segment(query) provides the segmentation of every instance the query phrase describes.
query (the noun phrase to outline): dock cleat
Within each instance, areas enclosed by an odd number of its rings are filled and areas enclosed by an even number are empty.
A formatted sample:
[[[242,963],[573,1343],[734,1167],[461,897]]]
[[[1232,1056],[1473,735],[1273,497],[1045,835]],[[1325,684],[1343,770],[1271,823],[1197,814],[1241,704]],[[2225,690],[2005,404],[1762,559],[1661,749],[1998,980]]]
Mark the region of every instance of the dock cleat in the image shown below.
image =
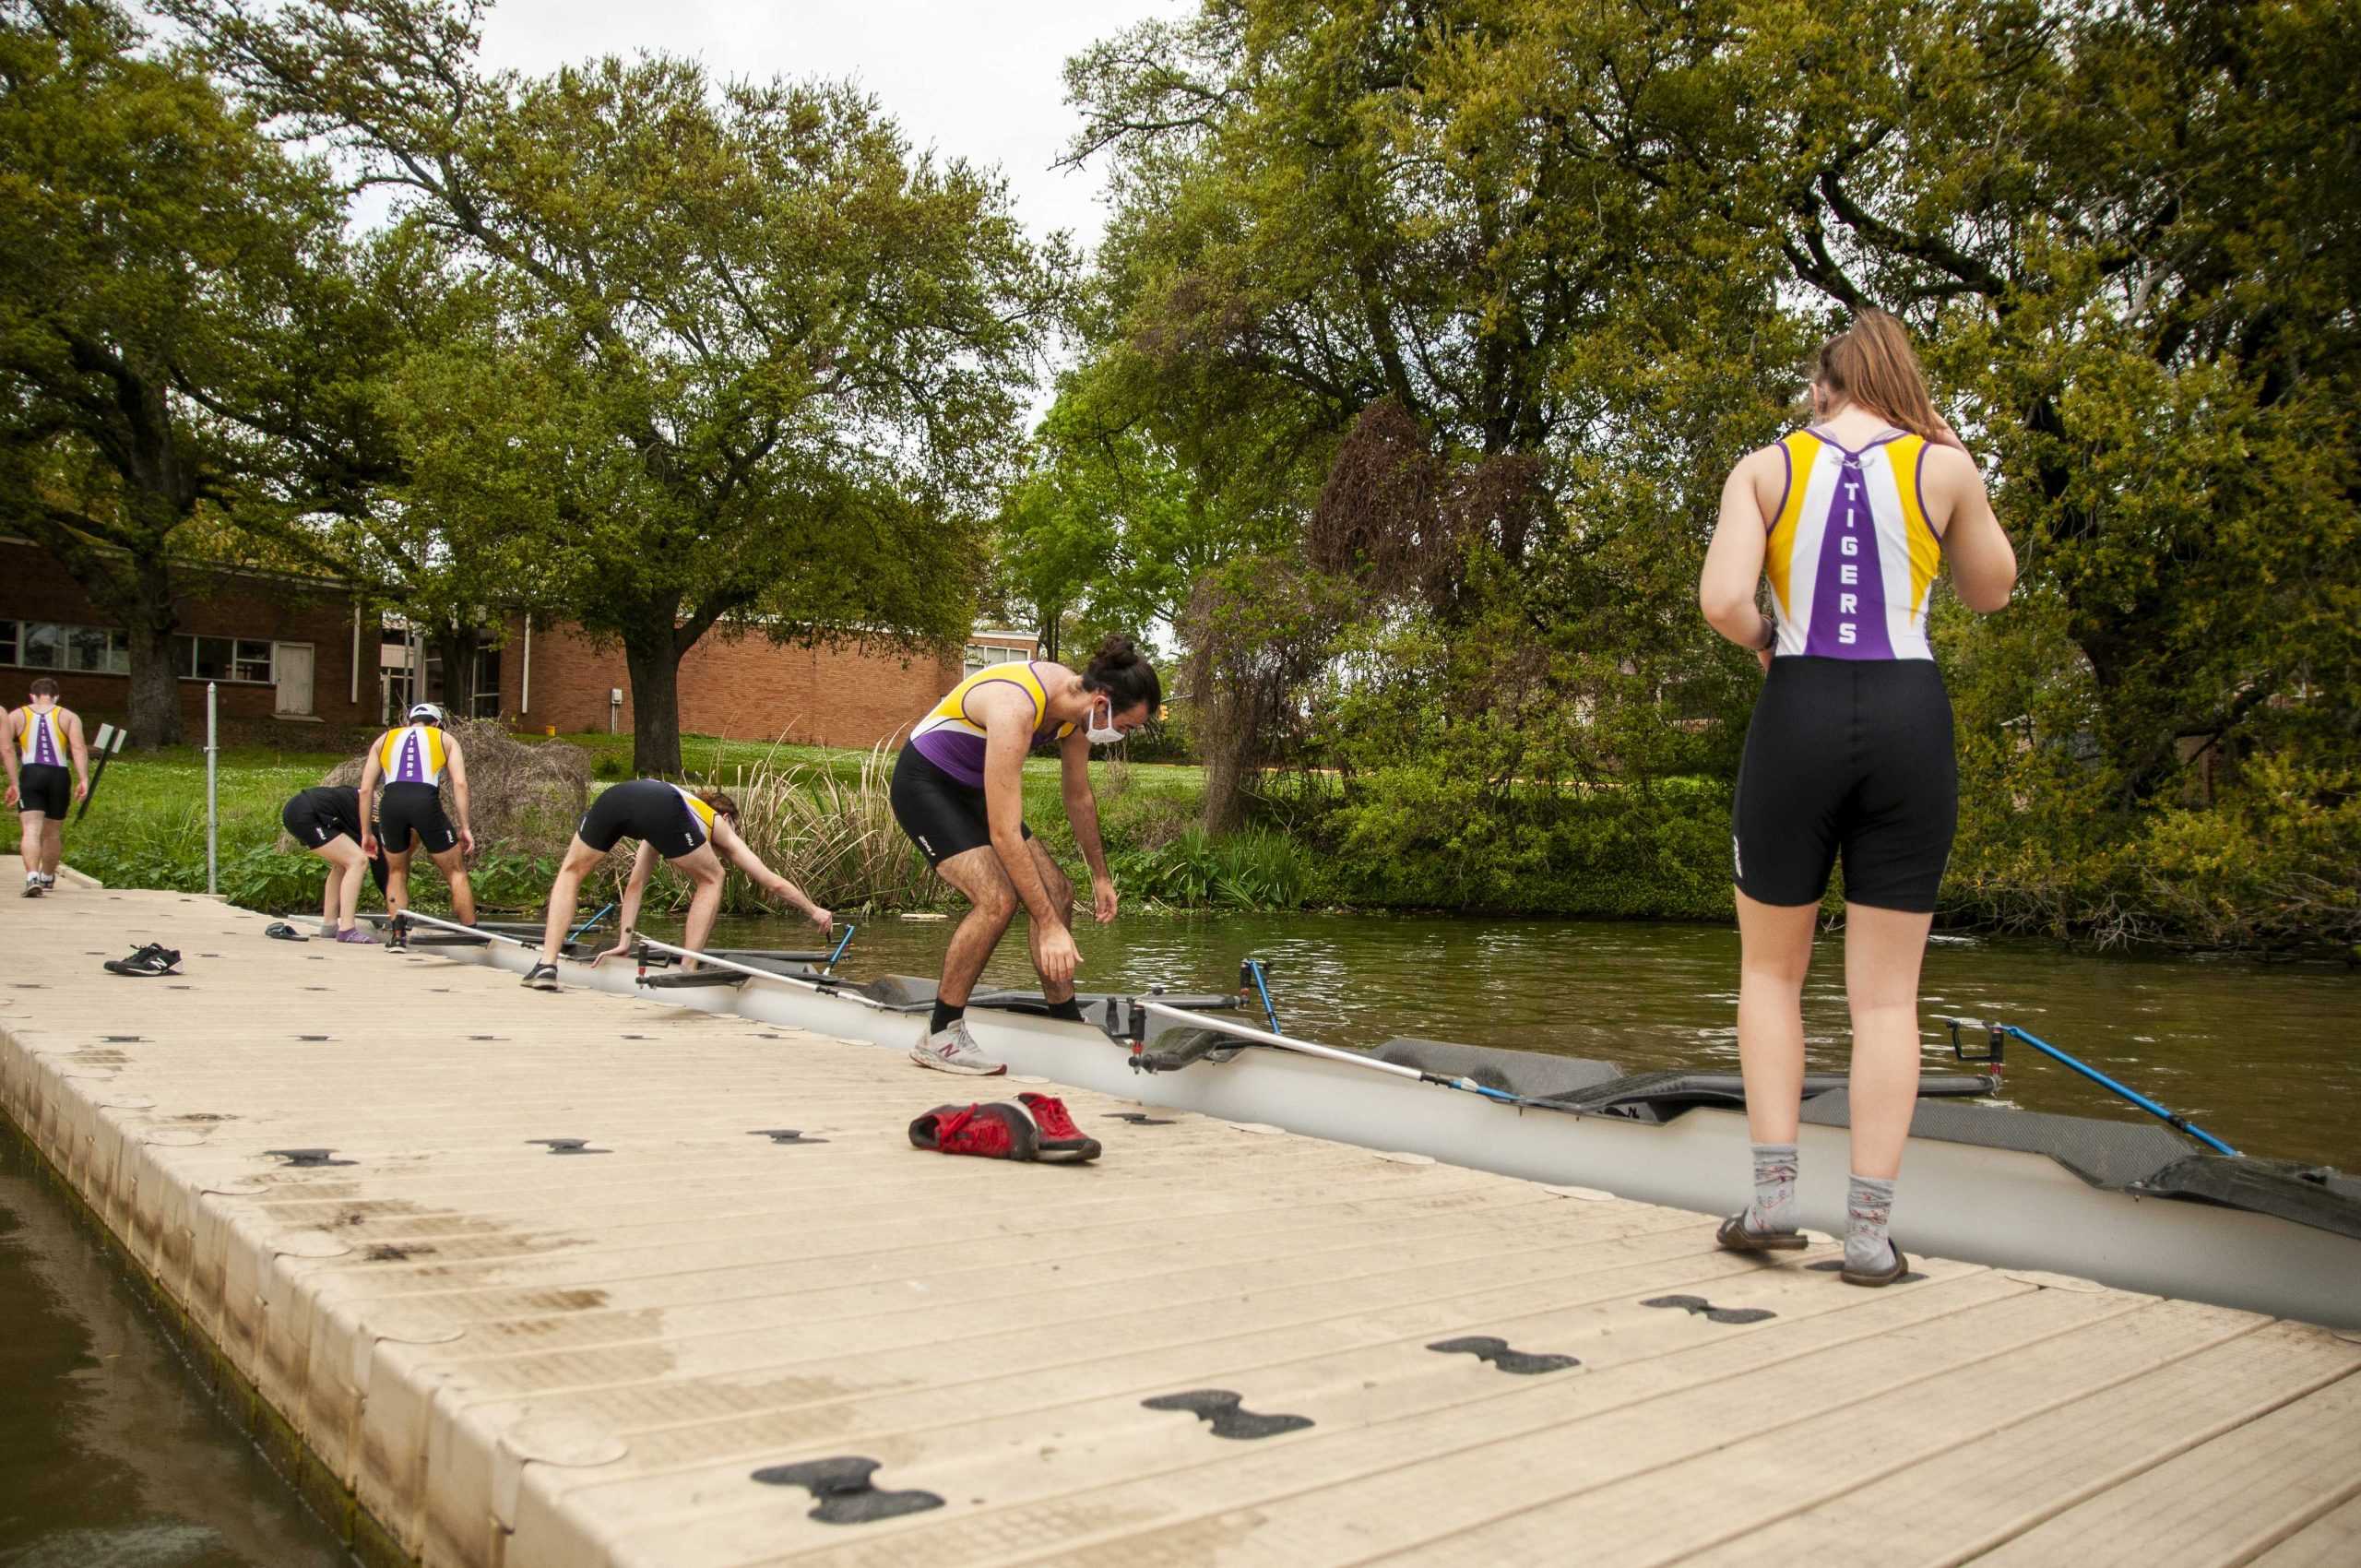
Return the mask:
[[[1034,1122],[1016,1107],[999,1102],[964,1106],[942,1105],[909,1123],[908,1134],[914,1147],[943,1153],[1023,1160],[1036,1159],[1039,1150],[1039,1136]]]
[[[1018,1095],[1018,1100],[1034,1123],[1038,1134],[1036,1158],[1043,1161],[1079,1163],[1096,1159],[1103,1150],[1097,1141],[1083,1134],[1060,1099],[1028,1090]]]

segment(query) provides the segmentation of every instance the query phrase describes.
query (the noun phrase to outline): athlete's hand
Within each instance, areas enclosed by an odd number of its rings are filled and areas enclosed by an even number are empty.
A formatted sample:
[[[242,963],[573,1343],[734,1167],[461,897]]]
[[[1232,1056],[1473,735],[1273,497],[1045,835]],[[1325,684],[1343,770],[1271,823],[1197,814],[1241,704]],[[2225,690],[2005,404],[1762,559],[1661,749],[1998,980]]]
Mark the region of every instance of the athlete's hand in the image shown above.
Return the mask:
[[[833,925],[833,915],[831,911],[815,906],[811,910],[808,918],[817,926],[823,936],[830,934]]]
[[[19,790],[16,784],[12,783],[6,786],[5,803],[9,806],[14,806],[18,804],[19,800]]]
[[[73,798],[77,802],[87,800],[89,790],[88,779],[81,779],[77,781],[73,792]]]
[[[1774,652],[1770,647],[1754,650],[1759,663],[1763,673],[1767,675],[1772,666]]]
[[[1079,954],[1070,932],[1062,926],[1052,925],[1041,940],[1040,966],[1042,978],[1051,985],[1062,986],[1069,983],[1079,966]]]
[[[1119,901],[1116,888],[1110,877],[1100,876],[1093,880],[1093,904],[1095,919],[1101,924],[1111,922],[1117,916]]]
[[[476,839],[469,828],[463,826],[458,829],[459,845],[464,858],[471,859],[476,851]]]
[[[591,967],[595,967],[608,959],[629,956],[632,944],[630,938],[626,935],[611,948],[595,955],[590,960]]]
[[[373,829],[364,826],[361,840],[361,848],[365,859],[374,860],[379,858],[380,849],[377,838]]]

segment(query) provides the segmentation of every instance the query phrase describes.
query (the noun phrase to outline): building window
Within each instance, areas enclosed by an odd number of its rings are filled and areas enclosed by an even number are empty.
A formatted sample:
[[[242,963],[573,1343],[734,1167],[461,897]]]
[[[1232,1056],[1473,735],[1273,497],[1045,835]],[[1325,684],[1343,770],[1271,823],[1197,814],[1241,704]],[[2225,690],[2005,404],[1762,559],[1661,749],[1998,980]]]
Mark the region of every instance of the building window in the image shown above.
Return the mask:
[[[207,636],[181,636],[175,638],[175,663],[182,677],[226,683],[267,683],[272,680],[272,645],[268,640]]]
[[[471,717],[482,719],[497,719],[500,715],[501,691],[501,658],[499,649],[486,647],[478,649],[475,663],[475,689],[472,695]]]
[[[0,622],[0,664],[20,664],[29,668],[71,671],[124,674],[129,670],[128,637],[125,632],[61,624],[12,622]]]

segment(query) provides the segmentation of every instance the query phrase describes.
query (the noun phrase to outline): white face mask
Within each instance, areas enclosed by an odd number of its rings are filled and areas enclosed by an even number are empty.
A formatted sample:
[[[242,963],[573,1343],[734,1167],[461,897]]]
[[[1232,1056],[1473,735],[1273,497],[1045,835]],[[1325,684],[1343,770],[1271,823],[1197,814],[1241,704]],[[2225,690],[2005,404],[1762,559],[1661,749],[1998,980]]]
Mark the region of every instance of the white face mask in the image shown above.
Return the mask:
[[[1111,698],[1094,698],[1092,706],[1086,717],[1085,724],[1086,740],[1093,745],[1110,745],[1124,739],[1124,732],[1113,726]],[[1102,728],[1098,721],[1101,703],[1106,705],[1107,724]]]

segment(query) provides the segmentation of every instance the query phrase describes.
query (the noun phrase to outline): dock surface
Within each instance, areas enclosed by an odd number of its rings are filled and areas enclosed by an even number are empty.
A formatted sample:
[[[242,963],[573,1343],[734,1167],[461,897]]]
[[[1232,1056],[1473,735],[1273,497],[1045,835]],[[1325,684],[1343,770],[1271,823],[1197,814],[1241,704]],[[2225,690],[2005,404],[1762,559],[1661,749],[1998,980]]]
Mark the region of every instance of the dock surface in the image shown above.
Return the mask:
[[[906,1124],[931,1107],[1053,1086],[925,1074],[891,1051],[604,993],[526,992],[511,975],[421,952],[265,940],[266,917],[172,894],[68,890],[7,908],[0,1006],[0,1105],[121,1243],[325,1501],[357,1499],[370,1557],[472,1568],[753,1568],[753,1564],[1661,1563],[2353,1564],[2361,1550],[2361,1344],[2324,1329],[2039,1275],[1914,1258],[1923,1277],[1880,1291],[1840,1285],[1829,1242],[1771,1265],[1715,1250],[1710,1218],[1070,1092],[1066,1103],[1107,1152],[1085,1168],[943,1158],[909,1147]],[[100,964],[149,940],[184,954],[178,976],[117,978]]]

